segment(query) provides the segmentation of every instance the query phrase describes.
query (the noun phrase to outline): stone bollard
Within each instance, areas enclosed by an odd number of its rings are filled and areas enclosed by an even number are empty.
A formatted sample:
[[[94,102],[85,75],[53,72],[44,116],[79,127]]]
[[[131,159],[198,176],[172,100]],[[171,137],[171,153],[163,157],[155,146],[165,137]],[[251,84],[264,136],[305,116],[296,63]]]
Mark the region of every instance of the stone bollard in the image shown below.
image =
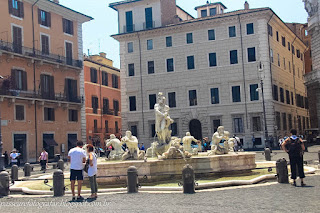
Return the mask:
[[[184,193],[188,193],[190,194],[195,193],[195,182],[194,184],[195,178],[193,167],[188,164],[183,168],[182,173],[183,191]]]
[[[18,179],[18,166],[17,165],[13,165],[11,169],[11,180],[13,181],[17,181]]]
[[[24,176],[27,177],[31,176],[32,166],[31,167],[30,163],[25,163],[24,168]]]
[[[63,171],[64,171],[64,161],[61,159],[60,159],[57,164],[57,168]]]
[[[0,174],[0,196],[8,196],[10,192],[9,187],[10,186],[9,173],[5,171],[2,171]]]
[[[64,179],[64,174],[62,170],[58,170],[53,173],[53,187],[54,195],[55,197],[60,196],[64,196],[65,192]]]
[[[130,193],[137,193],[138,191],[138,175],[137,168],[134,166],[130,166],[127,171],[127,192]]]
[[[269,148],[265,148],[264,153],[266,162],[267,161],[271,161],[271,150]]]
[[[287,162],[284,157],[283,159],[281,159],[277,160],[276,164],[277,178],[279,183],[289,183],[288,174]]]

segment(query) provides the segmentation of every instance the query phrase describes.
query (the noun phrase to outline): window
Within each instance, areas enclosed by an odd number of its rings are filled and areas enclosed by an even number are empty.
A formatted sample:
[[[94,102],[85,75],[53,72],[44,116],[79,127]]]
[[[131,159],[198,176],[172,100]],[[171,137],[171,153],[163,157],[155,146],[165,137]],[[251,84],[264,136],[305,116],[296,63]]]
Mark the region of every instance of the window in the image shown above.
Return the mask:
[[[78,122],[78,110],[69,109],[69,121],[72,122]]]
[[[133,42],[128,42],[127,46],[128,44],[128,53],[132,53],[134,51],[133,48]]]
[[[236,37],[236,30],[235,26],[231,26],[230,28],[229,26],[229,37],[231,38],[232,37]]]
[[[286,91],[286,103],[289,104],[290,104],[290,93],[287,89]]]
[[[217,66],[216,53],[209,53],[209,66],[212,67]]]
[[[255,34],[254,33],[254,27],[253,23],[250,23],[246,25],[247,29],[247,35]]]
[[[92,96],[92,106],[93,112],[94,114],[98,114],[98,108],[99,106],[98,101],[98,97]]]
[[[103,114],[110,114],[109,105],[109,99],[105,98],[103,98]]]
[[[113,100],[113,103],[114,115],[117,116],[119,115],[119,101],[117,100]]]
[[[153,48],[153,40],[151,39],[149,40],[147,40],[147,50],[152,50]]]
[[[291,74],[291,62],[289,60],[289,71]]]
[[[255,47],[251,47],[253,48],[248,48],[248,62],[252,62],[256,61],[256,58]]]
[[[206,10],[201,10],[201,17],[207,17],[207,10],[205,9]]]
[[[250,100],[253,101],[258,101],[259,99],[258,84],[251,84],[250,87]]]
[[[102,85],[107,86],[108,86],[108,73],[106,72],[102,72]]]
[[[276,31],[276,39],[279,43],[279,33],[280,32]]]
[[[90,81],[93,83],[97,83],[97,70],[96,69],[92,67],[91,69],[90,67]]]
[[[38,9],[38,21],[40,25],[48,27],[51,27],[51,15],[50,13],[43,10]]]
[[[215,31],[213,28],[212,30],[208,30],[208,40],[215,40]]]
[[[176,107],[176,93],[174,92],[169,92],[168,95],[168,99],[169,107],[173,108]]]
[[[130,96],[129,99],[129,107],[130,111],[136,111],[136,97],[134,96]]]
[[[213,132],[217,132],[218,127],[221,126],[221,120],[219,119],[215,119],[212,121],[213,127]]]
[[[295,55],[295,48],[292,44],[291,46],[292,54]]]
[[[24,121],[25,119],[25,109],[24,105],[15,105],[15,120],[20,121]]]
[[[145,21],[146,21],[145,25],[145,29],[149,29],[153,28],[153,22],[152,11],[152,7],[148,8],[145,8]]]
[[[241,99],[240,86],[233,86],[232,89],[232,98],[233,102],[241,102]]]
[[[275,62],[274,61],[273,49],[270,49],[270,55],[271,63]]]
[[[288,51],[291,51],[291,45],[289,41],[288,44]]]
[[[125,28],[126,32],[133,32],[134,30],[133,19],[133,15],[132,11],[127,11],[126,14],[126,26]]]
[[[291,104],[294,105],[294,99],[293,92],[291,92]]]
[[[172,47],[172,38],[173,37],[170,36],[166,37],[166,47]]]
[[[73,52],[72,43],[66,42],[65,41],[66,53],[66,61],[67,65],[71,65],[72,67],[73,63]]]
[[[210,16],[213,16],[217,14],[217,9],[215,8],[210,8]]]
[[[297,54],[297,58],[300,58],[300,50],[298,49],[296,50]]]
[[[212,88],[210,89],[211,93],[211,104],[219,104],[219,89],[217,88]]]
[[[11,80],[12,87],[13,89],[18,90],[22,90],[26,91],[27,89],[27,73],[25,71],[13,69],[12,71],[11,69],[11,76],[12,82]]]
[[[281,65],[280,60],[280,56],[281,55],[277,54],[278,60],[278,65],[280,68]]]
[[[153,74],[154,72],[154,61],[148,61],[148,74]]]
[[[193,43],[193,34],[192,33],[188,33],[187,32],[186,37],[187,44],[189,44]]]
[[[45,35],[41,35],[41,44],[42,54],[47,55],[49,55],[49,37]]]
[[[194,58],[194,56],[187,56],[187,68],[188,70],[193,69],[195,69]]]
[[[237,50],[234,50],[230,51],[230,64],[238,64],[238,61]]]
[[[286,41],[285,37],[282,36],[282,43],[283,47],[286,47]]]
[[[47,99],[55,100],[54,85],[54,77],[49,75],[41,74],[40,77],[40,82],[41,92],[42,98]]]
[[[197,104],[197,95],[196,90],[189,90],[189,106],[196,106]]]
[[[277,130],[281,130],[281,123],[280,112],[275,112],[276,116],[276,124]]]
[[[150,134],[151,132],[151,138],[154,138],[156,136],[155,125],[156,124],[151,124],[150,128],[151,128]]]
[[[259,116],[255,117],[252,117],[252,127],[253,131],[260,131],[262,130],[261,125],[261,120]]]
[[[119,133],[119,128],[118,121],[115,121],[115,133]]]
[[[292,123],[292,115],[290,114],[288,114],[288,124],[289,130],[291,130],[293,126]]]
[[[282,128],[283,130],[287,130],[287,118],[286,113],[282,113],[282,121],[283,127]]]
[[[65,94],[68,101],[72,102],[76,102],[80,103],[80,100],[78,96],[78,87],[77,80],[66,78],[65,81]]]
[[[283,63],[285,71],[286,69],[286,60],[287,59],[283,58]]]
[[[22,53],[22,28],[14,26],[12,26],[12,30],[13,42],[13,49],[15,53],[23,54]]]
[[[54,108],[50,108],[44,107],[44,120],[47,121],[54,121],[55,119],[55,113]]]
[[[135,76],[134,65],[135,64],[128,64],[128,75],[131,76]]]
[[[156,95],[157,94],[150,94],[149,97],[149,109],[154,109],[154,105],[156,104],[156,98],[157,100]]]
[[[233,118],[234,130],[235,133],[242,133],[243,131],[243,123],[242,118],[238,117],[240,118]]]
[[[273,85],[273,100],[278,101],[278,86],[277,85]]]
[[[130,129],[132,134],[132,135],[137,137],[138,135],[137,125],[132,125]]]
[[[73,29],[73,22],[67,19],[63,19],[65,18],[61,19],[63,20],[63,32],[68,34],[73,35],[74,31],[73,33],[74,30]]]
[[[13,15],[17,17],[24,18],[24,5],[22,1],[16,0],[9,0],[9,14]]]
[[[273,30],[272,26],[268,24],[268,33],[272,38],[273,34]]]
[[[98,126],[97,121],[98,120],[94,119],[94,133],[97,133],[98,131]]]
[[[170,127],[171,132],[172,130],[171,135],[174,136],[178,136],[178,130],[177,123],[175,122],[171,124]]]
[[[112,74],[112,87],[115,88],[119,88],[118,76],[114,74]]]
[[[174,63],[173,58],[168,59],[166,60],[167,64],[167,72],[173,72],[174,70]]]
[[[284,102],[284,89],[280,87],[280,100],[283,104]]]

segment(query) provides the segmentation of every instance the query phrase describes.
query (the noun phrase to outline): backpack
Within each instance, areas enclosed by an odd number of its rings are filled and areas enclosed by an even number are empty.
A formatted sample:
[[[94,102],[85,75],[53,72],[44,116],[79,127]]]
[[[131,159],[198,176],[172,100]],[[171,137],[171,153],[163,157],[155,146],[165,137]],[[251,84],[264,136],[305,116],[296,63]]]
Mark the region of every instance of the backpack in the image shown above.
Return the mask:
[[[295,140],[291,138],[290,139],[289,143],[286,145],[286,149],[290,152],[288,152],[290,156],[302,156],[302,150],[301,145],[300,138],[296,138]]]

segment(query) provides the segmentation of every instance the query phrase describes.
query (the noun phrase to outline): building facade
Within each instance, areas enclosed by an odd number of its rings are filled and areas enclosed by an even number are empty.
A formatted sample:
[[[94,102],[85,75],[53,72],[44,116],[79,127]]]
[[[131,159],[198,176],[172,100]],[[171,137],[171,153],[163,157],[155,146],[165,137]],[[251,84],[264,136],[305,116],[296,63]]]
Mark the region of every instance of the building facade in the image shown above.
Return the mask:
[[[154,127],[155,117],[153,109],[157,93],[162,92],[166,95],[171,115],[175,122],[171,126],[173,135],[181,137],[188,131],[198,139],[206,136],[211,137],[219,125],[223,125],[230,133],[238,136],[243,142],[245,147],[264,147],[266,135],[275,137],[288,135],[291,128],[297,128],[301,132],[310,125],[306,101],[306,90],[304,84],[304,60],[301,56],[306,47],[302,41],[292,32],[270,8],[249,9],[249,5],[245,3],[245,9],[226,13],[226,6],[220,3],[213,3],[196,7],[199,17],[192,19],[183,18],[181,10],[166,9],[163,4],[175,5],[175,0],[162,1],[158,0],[141,0],[139,1],[123,1],[109,5],[119,13],[119,33],[113,36],[120,44],[122,99],[122,131],[129,129],[145,144],[150,144],[154,139],[155,134]],[[263,104],[265,102],[265,114]]]
[[[42,148],[46,148],[51,159],[56,154],[64,154],[73,146],[77,139],[81,139],[81,110],[84,90],[81,81],[83,77],[82,24],[92,19],[92,18],[65,7],[56,2],[41,0],[36,3],[32,0],[11,0],[0,2],[0,14],[1,19],[0,26],[0,74],[5,78],[0,81],[0,103],[2,120],[1,125],[3,145],[3,149],[9,153],[14,147],[22,154],[20,162],[35,162]]]
[[[85,57],[84,62],[85,87],[86,101],[85,100],[86,111],[87,141],[99,147],[104,147],[105,143],[101,143],[106,139],[109,138],[110,134],[114,134],[119,138],[121,135],[121,117],[120,108],[121,104],[120,77],[120,70],[114,67],[113,66],[113,61],[106,58],[106,53],[100,53],[100,55],[96,55]]]
[[[312,67],[311,72],[306,75],[306,82],[308,93],[309,103],[310,107],[310,111],[311,127],[314,128],[319,128],[320,126],[320,67],[320,31],[319,27],[320,21],[320,11],[319,13],[320,0],[304,0],[305,4],[305,8],[309,15],[308,22],[308,33],[311,37]]]

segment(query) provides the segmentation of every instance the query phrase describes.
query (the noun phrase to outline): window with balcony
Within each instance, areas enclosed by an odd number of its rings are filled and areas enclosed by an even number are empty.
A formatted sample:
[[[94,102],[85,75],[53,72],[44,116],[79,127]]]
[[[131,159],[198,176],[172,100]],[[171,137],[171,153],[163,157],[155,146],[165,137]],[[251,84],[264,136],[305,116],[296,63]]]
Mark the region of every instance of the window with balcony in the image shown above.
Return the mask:
[[[117,116],[119,115],[119,101],[117,100],[113,100],[114,115]]]
[[[50,51],[49,36],[45,35],[41,35],[41,50],[42,54],[47,55],[49,55]]]
[[[13,51],[16,53],[22,54],[22,29],[21,27],[13,26],[12,27],[13,44]]]
[[[68,79],[65,79],[65,92],[67,100],[67,101],[76,102],[80,102],[80,99],[78,97],[78,93],[77,80],[70,79],[66,78]]]
[[[66,61],[67,65],[71,65],[72,67],[73,63],[73,52],[72,43],[68,42],[65,42],[66,54]]]
[[[119,88],[118,76],[114,74],[112,74],[112,87],[115,88]]]
[[[103,71],[102,74],[102,85],[107,86],[108,86],[108,73]]]
[[[94,114],[98,114],[98,108],[99,106],[98,101],[98,97],[92,96],[92,106],[93,112]]]
[[[145,25],[145,29],[152,29],[154,27],[153,24],[152,10],[151,6],[150,8],[145,8],[145,22],[146,20]]]
[[[189,106],[196,106],[197,104],[197,94],[196,90],[189,90]]]
[[[40,82],[41,92],[42,98],[47,99],[55,100],[54,85],[54,76],[47,75],[45,74],[41,74],[40,77]]]
[[[133,32],[134,30],[133,19],[133,15],[132,11],[127,11],[126,14],[126,25],[125,29],[126,27],[125,31],[128,32]]]
[[[12,88],[16,90],[21,90],[26,91],[27,89],[27,74],[26,72],[21,70],[13,69],[12,71],[11,69]]]
[[[97,69],[92,67],[90,69],[90,81],[93,83],[97,83]]]
[[[78,122],[78,110],[70,109],[69,110],[69,122]]]
[[[131,76],[135,76],[134,65],[135,64],[128,64],[128,75]]]
[[[62,20],[63,24],[63,32],[69,34],[69,35],[73,35],[74,33],[73,25],[73,21],[63,18]]]
[[[8,2],[9,14],[13,15],[20,18],[24,18],[24,5],[22,1],[18,0],[9,0]]]
[[[51,27],[51,15],[50,13],[40,9],[38,9],[38,21],[40,25],[48,27]]]
[[[44,107],[44,121],[55,121],[55,109],[53,108]]]

